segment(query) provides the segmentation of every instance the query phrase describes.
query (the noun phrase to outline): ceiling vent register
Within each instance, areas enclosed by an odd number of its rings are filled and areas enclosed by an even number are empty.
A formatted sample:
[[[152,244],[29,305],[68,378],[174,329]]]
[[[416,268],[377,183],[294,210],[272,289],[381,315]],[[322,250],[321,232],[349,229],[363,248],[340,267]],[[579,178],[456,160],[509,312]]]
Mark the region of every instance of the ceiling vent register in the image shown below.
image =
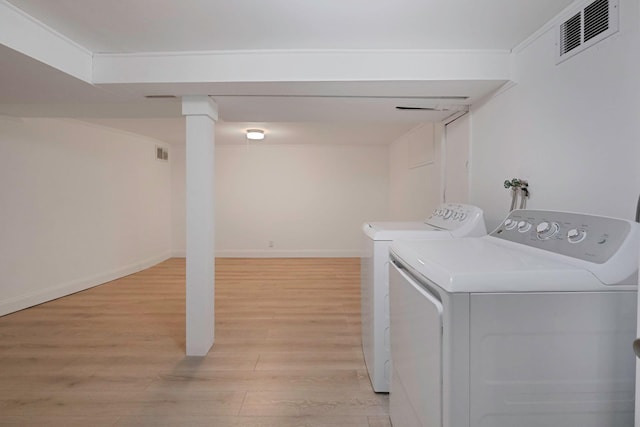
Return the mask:
[[[597,0],[587,4],[585,7],[571,13],[569,18],[563,21],[559,24],[557,32],[558,36],[557,49],[557,64],[565,60],[590,47],[618,31],[618,15],[619,11],[618,0]]]

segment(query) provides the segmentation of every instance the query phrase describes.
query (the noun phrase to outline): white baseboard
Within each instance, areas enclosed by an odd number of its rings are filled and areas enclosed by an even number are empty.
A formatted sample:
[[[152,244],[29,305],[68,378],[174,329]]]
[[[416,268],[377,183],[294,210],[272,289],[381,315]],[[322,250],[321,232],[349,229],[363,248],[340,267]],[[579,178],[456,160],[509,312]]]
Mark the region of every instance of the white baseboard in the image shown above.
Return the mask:
[[[343,258],[360,257],[362,253],[358,250],[319,250],[315,249],[295,250],[278,250],[268,249],[266,250],[224,250],[216,251],[216,257],[241,258]]]
[[[241,250],[217,250],[215,256],[221,258],[313,258],[342,258],[361,257],[361,252],[357,250],[269,250]],[[174,251],[171,256],[178,258],[186,258],[186,251]]]
[[[30,307],[100,285],[105,283],[143,270],[159,263],[171,257],[171,253],[164,253],[164,254],[144,260],[107,272],[61,284],[49,287],[40,291],[14,297],[0,301],[0,316],[15,312]]]

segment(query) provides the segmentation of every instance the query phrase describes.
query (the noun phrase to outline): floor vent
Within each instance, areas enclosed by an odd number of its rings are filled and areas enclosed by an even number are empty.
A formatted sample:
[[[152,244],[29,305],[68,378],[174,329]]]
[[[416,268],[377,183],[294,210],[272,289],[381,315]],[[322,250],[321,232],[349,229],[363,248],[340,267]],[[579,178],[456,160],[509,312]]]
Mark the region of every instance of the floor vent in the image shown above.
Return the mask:
[[[588,48],[618,31],[618,15],[619,11],[618,0],[595,0],[578,10],[571,13],[568,18],[559,24],[557,32],[558,36],[557,49],[557,64]]]

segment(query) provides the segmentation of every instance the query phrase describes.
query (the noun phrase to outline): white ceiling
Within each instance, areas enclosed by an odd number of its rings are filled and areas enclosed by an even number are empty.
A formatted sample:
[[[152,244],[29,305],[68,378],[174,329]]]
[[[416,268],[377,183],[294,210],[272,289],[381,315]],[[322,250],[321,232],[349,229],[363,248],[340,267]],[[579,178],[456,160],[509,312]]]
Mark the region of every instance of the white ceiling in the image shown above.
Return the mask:
[[[93,52],[143,52],[280,49],[511,49],[568,5],[570,0],[290,0],[40,0],[8,0],[12,4]]]
[[[94,53],[187,52],[199,51],[316,50],[348,49],[395,50],[419,49],[426,50],[509,50],[516,46],[570,4],[572,0],[288,0],[7,0],[0,1],[11,4],[63,36]],[[243,129],[259,126],[268,129],[268,143],[294,143],[373,144],[388,143],[420,122],[444,120],[453,111],[397,111],[394,106],[427,106],[447,110],[476,101],[500,86],[500,81],[455,81],[263,82],[175,85],[170,82],[157,84],[90,85],[0,44],[0,115],[73,117],[179,144],[184,142],[184,122],[180,116],[180,100],[147,100],[143,95],[153,93],[200,93],[212,95],[220,107],[219,139],[223,144],[240,142]],[[433,100],[442,95],[466,95],[468,100]]]

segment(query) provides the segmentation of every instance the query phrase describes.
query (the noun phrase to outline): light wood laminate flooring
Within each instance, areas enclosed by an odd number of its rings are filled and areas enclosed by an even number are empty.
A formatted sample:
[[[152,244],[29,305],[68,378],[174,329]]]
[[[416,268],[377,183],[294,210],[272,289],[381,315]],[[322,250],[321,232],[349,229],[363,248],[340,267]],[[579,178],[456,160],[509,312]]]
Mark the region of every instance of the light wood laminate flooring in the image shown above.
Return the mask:
[[[174,258],[136,274],[97,287],[0,318],[0,426],[158,426],[275,427],[389,427],[388,396],[372,392],[361,352],[360,325],[359,259],[217,259],[216,264],[216,334],[214,347],[205,358],[185,357],[185,259]]]

